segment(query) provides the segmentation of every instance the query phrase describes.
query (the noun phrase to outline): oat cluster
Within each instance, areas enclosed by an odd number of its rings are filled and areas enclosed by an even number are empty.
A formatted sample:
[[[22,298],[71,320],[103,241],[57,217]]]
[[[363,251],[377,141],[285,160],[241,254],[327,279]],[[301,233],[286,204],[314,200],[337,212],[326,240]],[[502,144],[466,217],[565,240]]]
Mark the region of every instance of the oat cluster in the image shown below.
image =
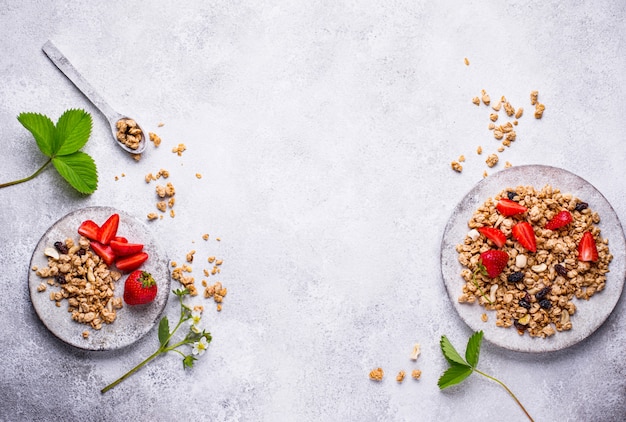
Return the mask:
[[[598,225],[600,216],[579,199],[547,185],[541,191],[529,186],[519,186],[513,189],[506,189],[489,199],[476,210],[468,223],[469,231],[462,244],[457,245],[458,261],[465,267],[460,274],[465,281],[458,302],[470,304],[477,302],[487,310],[496,311],[495,324],[500,327],[515,327],[521,336],[527,331],[530,336],[543,338],[554,335],[558,331],[572,330],[571,316],[576,313],[576,306],[572,301],[574,297],[587,300],[605,288],[606,278],[612,258],[608,245],[608,239],[603,239]],[[475,230],[481,227],[497,227],[508,237],[502,249],[510,255],[508,265],[500,275],[493,279],[479,272],[474,276],[481,254],[494,246]],[[530,253],[511,237],[511,228],[521,218],[527,220],[533,227],[536,236],[537,252]],[[599,258],[597,262],[583,262],[578,260],[578,244],[585,231],[591,232],[596,242]],[[529,209],[527,216],[504,217],[497,212],[496,203],[500,198],[511,198]],[[561,210],[569,210],[574,220],[564,228],[552,231],[543,227]],[[520,281],[510,276],[514,273],[524,274]],[[480,292],[488,296],[491,304]],[[486,314],[481,320],[487,321]]]
[[[123,307],[122,297],[114,297],[115,283],[122,277],[119,272],[111,270],[90,248],[90,241],[81,236],[77,245],[72,238],[66,239],[64,243],[58,241],[54,248],[46,248],[45,253],[48,257],[48,266],[41,268],[32,268],[38,276],[47,280],[47,284],[42,282],[36,289],[40,292],[45,292],[48,286],[60,288],[49,293],[50,300],[55,302],[58,308],[65,299],[68,304],[68,311],[74,321],[88,325],[97,330],[101,329],[103,323],[112,324],[116,318],[116,310]],[[89,334],[87,330],[83,335],[86,339]]]
[[[203,296],[208,299],[211,297],[216,304],[217,311],[221,311],[224,299],[227,294],[227,290],[219,280],[210,285],[206,279],[210,277],[220,275],[223,260],[219,259],[214,256],[208,256],[207,261],[211,266],[202,270],[204,278],[201,280],[201,284],[204,289]],[[198,296],[198,289],[195,283],[196,279],[193,275],[193,269],[191,265],[194,261],[196,254],[196,250],[190,250],[185,257],[186,263],[180,265],[175,261],[170,262],[173,269],[171,272],[172,279],[176,280],[184,287],[190,290],[190,295],[194,296]],[[208,240],[209,234],[205,234],[201,237],[205,240]]]
[[[505,96],[501,96],[500,99],[494,102],[485,90],[481,90],[481,95],[473,98],[471,102],[477,106],[483,105],[492,108],[489,117],[488,130],[492,131],[493,138],[501,143],[497,148],[497,152],[501,153],[505,151],[505,147],[510,147],[517,138],[517,133],[516,129],[519,123],[519,119],[523,116],[524,112],[523,107],[515,108]],[[538,91],[535,90],[530,92],[530,104],[535,107],[535,118],[540,119],[543,115],[545,109],[544,105],[538,102]],[[463,167],[461,163],[465,161],[465,157],[462,154],[458,159],[450,163],[452,169],[459,173],[463,171]],[[485,162],[489,168],[496,166],[499,161],[498,155],[494,153],[488,156]],[[478,155],[482,154],[483,150],[482,146],[478,146],[476,151]],[[501,114],[505,114],[503,118],[509,120],[503,123],[499,123]],[[511,163],[506,160],[505,168],[512,167]],[[488,176],[486,169],[483,174],[484,178]]]
[[[139,146],[143,138],[143,134],[141,130],[137,124],[135,120],[127,118],[122,118],[116,122],[117,134],[116,133],[117,140],[131,149],[136,150]]]
[[[159,147],[162,141],[160,137],[155,133],[151,132],[149,132],[149,140],[153,143],[155,147]]]
[[[174,218],[175,216],[174,206],[176,201],[175,196],[176,191],[174,186],[170,181],[165,185],[158,184],[155,188],[155,192],[158,199],[156,203],[156,208],[162,213],[166,213],[169,208],[170,217]],[[169,178],[169,172],[161,168],[156,174],[148,173],[145,177],[146,184],[151,182],[151,181],[160,179],[161,177],[165,178]],[[154,220],[158,218],[163,218],[162,214],[160,215],[155,212],[152,212],[147,215],[148,220]]]

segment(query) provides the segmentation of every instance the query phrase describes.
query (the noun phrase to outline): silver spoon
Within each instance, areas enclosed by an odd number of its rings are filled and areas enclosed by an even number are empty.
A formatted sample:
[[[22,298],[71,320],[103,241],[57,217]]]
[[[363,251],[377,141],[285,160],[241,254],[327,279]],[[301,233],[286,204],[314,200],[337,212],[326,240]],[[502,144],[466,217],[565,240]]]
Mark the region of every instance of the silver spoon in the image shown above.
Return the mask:
[[[112,109],[109,105],[91,85],[74,67],[69,61],[57,48],[50,40],[43,45],[42,49],[48,57],[64,74],[93,104],[105,117],[108,121],[116,144],[128,152],[134,154],[138,154],[143,152],[146,146],[146,132],[137,124],[135,120],[127,116],[123,115]],[[122,142],[128,134],[139,134],[140,138],[136,148],[134,148]],[[137,127],[139,132],[133,128]],[[120,121],[120,127],[117,126]],[[128,143],[135,146],[130,142]]]

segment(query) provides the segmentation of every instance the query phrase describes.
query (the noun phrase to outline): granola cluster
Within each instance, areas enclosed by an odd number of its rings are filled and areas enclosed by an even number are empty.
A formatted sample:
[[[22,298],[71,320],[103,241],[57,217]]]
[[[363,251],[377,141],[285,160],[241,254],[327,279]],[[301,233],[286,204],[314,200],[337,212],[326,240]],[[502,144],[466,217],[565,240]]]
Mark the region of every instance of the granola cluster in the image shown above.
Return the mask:
[[[91,251],[89,240],[81,236],[77,245],[72,238],[66,239],[64,243],[58,241],[53,248],[46,248],[45,253],[48,257],[48,266],[41,268],[32,268],[38,276],[47,280],[47,284],[43,282],[38,286],[37,290],[42,293],[47,290],[47,286],[56,287],[61,289],[49,293],[50,300],[55,302],[57,307],[61,306],[62,301],[66,300],[68,304],[68,311],[74,321],[89,325],[96,330],[100,330],[103,323],[112,324],[116,318],[116,310],[123,307],[122,297],[114,297],[115,283],[122,277],[119,272],[110,270],[100,257]],[[82,336],[88,337],[88,333]]]
[[[142,131],[137,124],[135,120],[127,118],[123,118],[118,120],[116,124],[117,132],[117,140],[131,149],[134,150],[138,149],[143,137]]]
[[[496,312],[496,325],[502,327],[515,327],[522,336],[526,331],[531,336],[544,338],[557,332],[573,329],[570,317],[576,313],[576,306],[572,301],[574,297],[587,300],[605,288],[606,278],[612,258],[608,245],[608,239],[603,239],[598,225],[600,216],[578,198],[547,185],[541,191],[529,186],[519,186],[513,189],[506,189],[488,200],[477,209],[468,223],[470,230],[462,244],[457,245],[458,260],[465,268],[460,272],[465,282],[458,302],[470,304],[476,302],[487,309]],[[475,230],[481,227],[496,227],[507,236],[506,244],[502,248],[509,256],[507,267],[499,276],[493,279],[477,270],[481,253],[493,248],[493,244]],[[536,238],[537,251],[533,253],[523,248],[511,235],[512,226],[523,219],[532,225]],[[578,244],[586,231],[592,234],[597,246],[598,258],[596,262],[583,262],[578,259]],[[505,217],[497,212],[496,204],[500,198],[511,198],[529,209],[527,214]],[[573,221],[565,227],[557,230],[544,229],[546,223],[562,210],[570,211]]]

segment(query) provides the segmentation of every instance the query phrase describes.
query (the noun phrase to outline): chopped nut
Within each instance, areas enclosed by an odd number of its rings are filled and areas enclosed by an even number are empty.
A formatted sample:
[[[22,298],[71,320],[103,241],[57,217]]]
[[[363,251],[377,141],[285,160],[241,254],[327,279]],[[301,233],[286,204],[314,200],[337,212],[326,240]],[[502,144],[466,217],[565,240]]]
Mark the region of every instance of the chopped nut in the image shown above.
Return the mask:
[[[417,344],[414,344],[412,352],[410,356],[410,359],[415,361],[418,357],[420,354],[420,344],[416,343]]]

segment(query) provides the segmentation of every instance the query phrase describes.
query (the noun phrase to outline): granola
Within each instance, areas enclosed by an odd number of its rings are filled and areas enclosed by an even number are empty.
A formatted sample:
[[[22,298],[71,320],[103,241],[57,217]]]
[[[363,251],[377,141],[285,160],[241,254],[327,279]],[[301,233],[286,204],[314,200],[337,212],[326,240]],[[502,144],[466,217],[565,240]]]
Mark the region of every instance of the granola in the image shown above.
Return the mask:
[[[576,312],[574,298],[587,300],[605,288],[610,263],[613,258],[609,250],[607,239],[601,237],[601,231],[597,226],[601,217],[585,203],[572,195],[547,185],[539,190],[527,185],[506,189],[489,199],[476,210],[468,223],[469,231],[462,244],[457,245],[459,263],[465,267],[460,274],[465,281],[458,302],[470,304],[477,302],[487,310],[495,311],[495,325],[506,328],[514,326],[522,336],[527,331],[531,337],[548,337],[558,332],[572,329],[572,317]],[[480,254],[495,247],[491,241],[478,233],[477,229],[484,227],[496,227],[508,238],[502,248],[509,256],[508,264],[502,273],[492,279],[477,270],[480,263]],[[536,252],[530,252],[511,236],[513,226],[520,221],[526,221],[532,225],[536,238]],[[597,261],[580,261],[578,254],[578,246],[585,232],[590,232],[595,240],[598,254]],[[513,200],[529,209],[523,215],[505,216],[497,211],[496,204],[501,199]],[[572,214],[572,221],[564,227],[554,230],[545,229],[546,223],[564,209]]]

